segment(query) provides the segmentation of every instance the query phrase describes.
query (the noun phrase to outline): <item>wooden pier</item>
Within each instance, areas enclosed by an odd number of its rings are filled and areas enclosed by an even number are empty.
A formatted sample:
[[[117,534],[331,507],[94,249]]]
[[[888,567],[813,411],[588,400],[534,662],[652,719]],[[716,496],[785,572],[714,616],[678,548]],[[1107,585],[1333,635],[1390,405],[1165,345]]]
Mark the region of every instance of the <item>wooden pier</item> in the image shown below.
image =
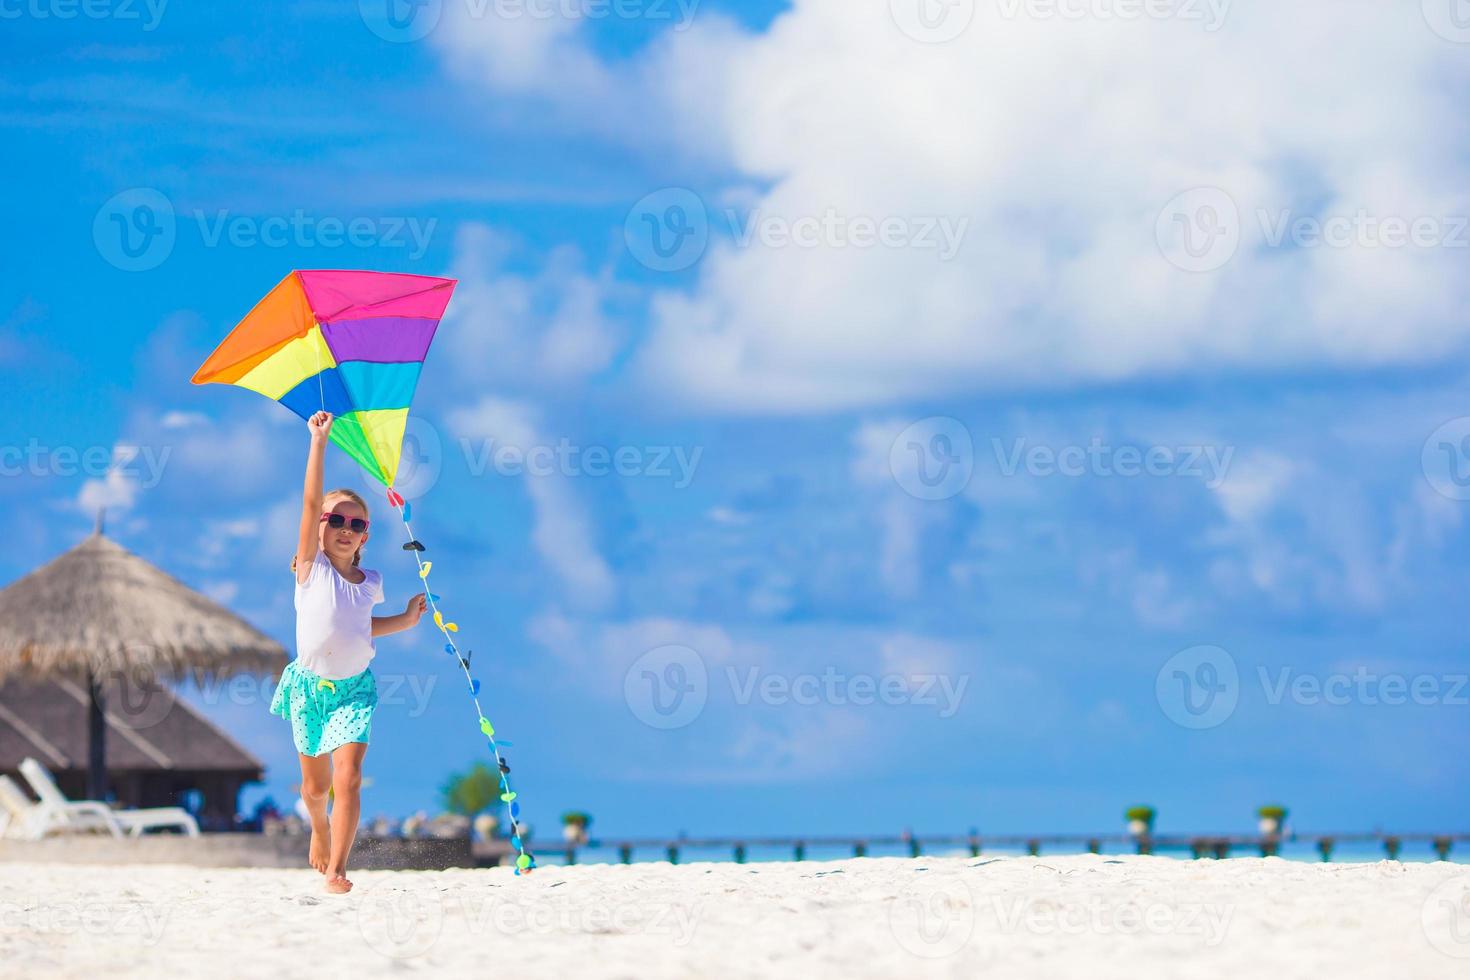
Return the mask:
[[[794,861],[806,860],[811,849],[849,853],[855,857],[866,857],[875,849],[892,850],[915,857],[936,851],[965,850],[974,858],[988,850],[1023,851],[1031,855],[1080,853],[1127,852],[1142,854],[1189,854],[1196,858],[1223,858],[1246,855],[1276,856],[1284,844],[1310,844],[1325,862],[1343,845],[1370,845],[1390,860],[1417,853],[1447,861],[1456,844],[1470,843],[1470,833],[1407,833],[1349,832],[1341,833],[1293,833],[1282,836],[1216,834],[1165,834],[1135,836],[1124,833],[1105,834],[983,835],[914,835],[851,837],[816,836],[800,837],[593,839],[577,846],[545,846],[534,849],[544,855],[561,854],[569,865],[588,852],[615,852],[620,863],[631,864],[635,856],[656,857],[677,864],[686,851],[727,852],[736,863],[744,863],[752,849],[789,852]],[[498,863],[504,841],[475,843],[475,857],[485,864]]]

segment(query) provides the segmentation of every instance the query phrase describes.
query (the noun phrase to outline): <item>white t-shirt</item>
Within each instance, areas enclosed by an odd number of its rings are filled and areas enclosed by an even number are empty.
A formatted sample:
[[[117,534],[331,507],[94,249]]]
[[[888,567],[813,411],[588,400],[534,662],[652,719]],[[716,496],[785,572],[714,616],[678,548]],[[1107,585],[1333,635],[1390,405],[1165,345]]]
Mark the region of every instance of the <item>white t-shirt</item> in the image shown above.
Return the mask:
[[[352,677],[366,670],[375,653],[372,632],[372,607],[384,600],[380,573],[363,569],[364,579],[361,583],[348,582],[334,567],[324,553],[318,551],[305,583],[297,583],[295,590],[297,661],[301,667],[324,678],[336,680]]]

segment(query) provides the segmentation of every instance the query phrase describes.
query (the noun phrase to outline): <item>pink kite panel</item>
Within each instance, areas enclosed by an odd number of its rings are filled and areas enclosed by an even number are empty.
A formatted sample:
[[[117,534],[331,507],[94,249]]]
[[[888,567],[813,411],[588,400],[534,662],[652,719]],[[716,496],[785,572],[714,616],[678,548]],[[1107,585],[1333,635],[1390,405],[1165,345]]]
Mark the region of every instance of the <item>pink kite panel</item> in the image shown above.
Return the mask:
[[[433,277],[360,271],[331,271],[298,271],[309,304],[320,322],[381,317],[408,317],[440,319],[452,295],[455,280]]]

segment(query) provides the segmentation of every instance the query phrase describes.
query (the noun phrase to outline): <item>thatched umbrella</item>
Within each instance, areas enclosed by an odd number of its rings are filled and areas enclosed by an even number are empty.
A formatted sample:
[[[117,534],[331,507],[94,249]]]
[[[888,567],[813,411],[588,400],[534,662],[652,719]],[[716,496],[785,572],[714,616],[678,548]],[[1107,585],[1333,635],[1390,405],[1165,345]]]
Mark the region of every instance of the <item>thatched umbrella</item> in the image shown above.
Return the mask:
[[[187,674],[215,677],[244,673],[273,674],[285,667],[286,654],[282,646],[218,603],[198,593],[103,535],[100,518],[97,530],[77,546],[0,591],[0,675],[69,676],[84,678],[91,693],[89,717],[89,796],[94,799],[105,799],[106,779],[103,681],[110,676],[181,681]]]

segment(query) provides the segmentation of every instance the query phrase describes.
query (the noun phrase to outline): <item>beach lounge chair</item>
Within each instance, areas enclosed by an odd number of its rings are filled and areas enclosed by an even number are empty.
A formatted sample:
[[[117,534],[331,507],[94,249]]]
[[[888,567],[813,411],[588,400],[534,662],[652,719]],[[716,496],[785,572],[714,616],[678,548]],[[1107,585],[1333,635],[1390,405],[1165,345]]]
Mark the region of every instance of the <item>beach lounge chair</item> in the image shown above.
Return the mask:
[[[199,836],[197,821],[185,809],[175,807],[129,810],[114,810],[99,801],[68,801],[47,769],[33,758],[26,758],[20,765],[20,771],[35,792],[46,815],[45,819],[51,829],[83,831],[101,829],[120,837],[125,833],[135,837],[147,830],[177,828],[189,836]]]
[[[0,838],[31,840],[39,836],[41,810],[14,781],[5,775],[0,775]]]

